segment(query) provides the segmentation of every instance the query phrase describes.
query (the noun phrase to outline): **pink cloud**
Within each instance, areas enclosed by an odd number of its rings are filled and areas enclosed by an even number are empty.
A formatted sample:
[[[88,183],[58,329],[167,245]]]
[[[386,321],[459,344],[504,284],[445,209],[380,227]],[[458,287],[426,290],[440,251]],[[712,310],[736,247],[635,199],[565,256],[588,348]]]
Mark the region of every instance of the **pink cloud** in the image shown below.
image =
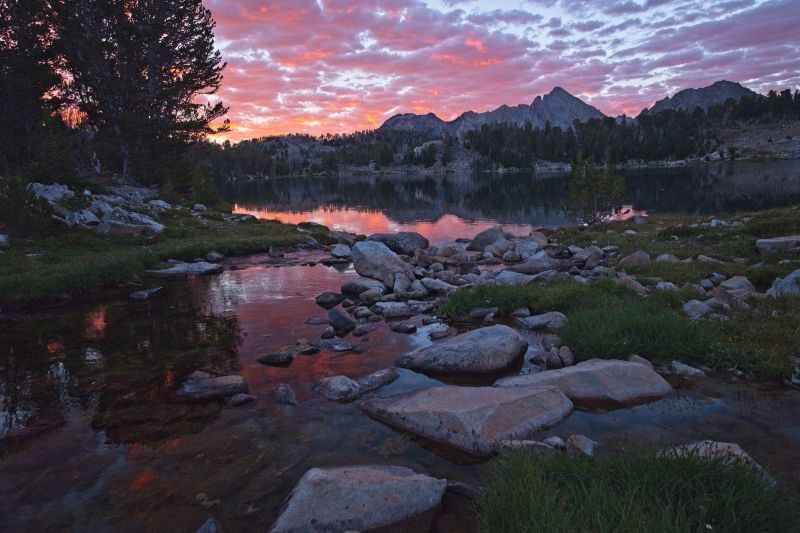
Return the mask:
[[[527,0],[517,9],[500,9],[490,0],[450,1],[446,10],[434,9],[422,0],[355,1],[349,0],[209,0],[206,4],[217,22],[216,37],[228,66],[219,95],[230,108],[231,139],[292,132],[325,133],[375,128],[396,112],[433,112],[448,120],[467,110],[484,111],[505,104],[528,103],[558,84],[609,114],[635,113],[667,94],[689,86],[697,87],[724,78],[745,82],[754,89],[767,90],[775,83],[800,86],[800,36],[800,12],[792,0],[770,0],[759,3],[749,0],[615,0],[601,3],[584,0]]]

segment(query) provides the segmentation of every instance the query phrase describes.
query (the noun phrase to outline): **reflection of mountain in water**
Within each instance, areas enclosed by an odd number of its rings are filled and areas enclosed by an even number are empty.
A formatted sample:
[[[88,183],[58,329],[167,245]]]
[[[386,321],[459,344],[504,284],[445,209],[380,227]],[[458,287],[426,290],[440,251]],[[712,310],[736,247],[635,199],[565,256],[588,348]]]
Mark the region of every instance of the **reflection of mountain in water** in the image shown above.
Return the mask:
[[[559,225],[567,222],[560,208],[566,195],[568,180],[567,174],[523,175],[456,174],[443,176],[353,176],[284,178],[228,185],[226,196],[247,209],[265,209],[275,212],[302,213],[320,209],[335,211],[343,208],[381,212],[397,223],[434,222],[447,213],[467,221],[488,220],[506,224]],[[693,167],[625,170],[627,189],[636,210],[707,213],[769,207],[788,204],[800,198],[800,161],[780,161],[760,163],[740,162]]]
[[[366,211],[380,211],[397,223],[434,222],[448,213],[468,221],[492,219],[502,223],[555,225],[564,223],[565,219],[559,209],[565,190],[565,177],[505,175],[498,176],[484,175],[454,174],[443,176],[358,176],[315,178],[288,178],[232,185],[227,194],[229,199],[248,209],[266,208],[270,210],[299,213],[322,209],[334,209],[348,208]]]

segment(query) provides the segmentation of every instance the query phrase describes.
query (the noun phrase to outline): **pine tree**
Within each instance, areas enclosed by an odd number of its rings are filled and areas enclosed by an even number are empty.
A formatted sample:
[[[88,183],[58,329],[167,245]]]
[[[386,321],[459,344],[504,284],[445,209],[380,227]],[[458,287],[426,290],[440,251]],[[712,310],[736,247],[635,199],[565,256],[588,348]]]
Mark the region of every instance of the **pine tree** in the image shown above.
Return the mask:
[[[604,221],[611,215],[620,208],[625,199],[625,187],[624,178],[615,174],[613,167],[607,158],[603,167],[599,169],[592,159],[584,161],[579,157],[573,164],[567,199],[563,209],[568,216],[580,223],[592,226]]]
[[[202,103],[202,96],[214,95],[220,86],[224,67],[220,52],[214,49],[214,21],[200,0],[63,0],[57,3],[57,24],[61,47],[71,79],[69,89],[81,110],[85,111],[91,124],[98,128],[100,146],[106,141],[106,156],[117,164],[125,178],[131,175],[145,182],[159,181],[164,165],[177,158],[187,142],[227,129],[227,125],[216,128],[210,124],[228,111],[221,101]]]

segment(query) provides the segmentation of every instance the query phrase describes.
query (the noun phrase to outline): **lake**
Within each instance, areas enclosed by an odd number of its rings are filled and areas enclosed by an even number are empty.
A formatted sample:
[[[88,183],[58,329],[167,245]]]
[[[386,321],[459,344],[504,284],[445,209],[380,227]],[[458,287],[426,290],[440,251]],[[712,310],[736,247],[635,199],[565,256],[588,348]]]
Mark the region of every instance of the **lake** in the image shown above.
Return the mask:
[[[226,191],[227,199],[234,203],[236,211],[293,223],[311,220],[334,229],[364,234],[380,232],[417,231],[435,242],[458,237],[470,237],[489,226],[501,223],[514,233],[529,232],[531,227],[562,226],[571,223],[560,209],[567,194],[568,175],[563,173],[527,174],[451,174],[440,176],[403,175],[275,178],[231,186]],[[762,163],[738,162],[711,165],[671,168],[630,169],[623,171],[630,203],[624,207],[620,217],[627,218],[646,212],[705,214],[783,206],[800,201],[800,161],[777,161]]]
[[[11,531],[193,531],[212,516],[229,532],[269,529],[296,481],[311,467],[361,463],[398,464],[453,481],[477,484],[489,473],[495,460],[476,461],[404,434],[362,415],[357,403],[341,404],[319,399],[312,386],[324,376],[342,374],[357,378],[390,365],[400,353],[432,343],[428,335],[447,324],[421,324],[414,335],[393,333],[384,321],[366,337],[346,339],[358,346],[353,352],[300,355],[287,367],[267,367],[255,358],[301,339],[317,340],[324,326],[307,324],[305,319],[325,316],[313,298],[324,291],[334,291],[356,275],[350,265],[322,266],[323,252],[289,254],[288,267],[253,257],[218,276],[166,283],[163,298],[145,302],[129,302],[122,291],[82,301],[17,314],[15,323],[0,322],[0,529]],[[485,226],[501,223],[520,233],[533,226],[564,224],[558,208],[565,192],[564,176],[482,176],[475,179],[448,177],[280,179],[231,192],[239,211],[292,222],[309,220],[360,233],[414,229],[437,241],[474,234]],[[610,451],[669,445],[703,439],[736,442],[795,490],[800,489],[800,393],[770,384],[741,384],[715,378],[679,390],[677,396],[634,408],[603,412],[578,411],[544,435],[588,434]],[[630,213],[661,211],[715,212],[787,203],[800,192],[797,163],[762,166],[739,164],[719,168],[628,172],[627,187],[633,198]],[[175,394],[182,381],[195,370],[243,375],[257,401],[237,408],[215,401],[191,401]],[[398,380],[377,393],[383,395],[443,384],[440,380],[402,369]],[[469,531],[470,507],[450,502],[440,520],[452,530]],[[278,383],[292,385],[300,405],[278,406],[272,399]],[[537,335],[525,332],[530,342],[539,343]]]

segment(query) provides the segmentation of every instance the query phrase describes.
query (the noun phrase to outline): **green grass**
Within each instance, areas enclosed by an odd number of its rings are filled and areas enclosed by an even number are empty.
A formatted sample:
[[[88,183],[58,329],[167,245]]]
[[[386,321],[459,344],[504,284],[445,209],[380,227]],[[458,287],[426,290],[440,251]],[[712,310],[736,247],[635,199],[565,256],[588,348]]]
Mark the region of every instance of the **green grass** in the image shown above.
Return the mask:
[[[723,369],[732,368],[753,372],[765,378],[775,379],[788,377],[792,369],[791,358],[800,353],[800,298],[753,300],[749,310],[735,311],[727,321],[702,320],[694,323],[680,310],[684,302],[693,297],[681,291],[658,291],[646,298],[609,279],[600,279],[587,285],[581,285],[569,280],[513,286],[484,285],[453,293],[439,304],[439,313],[451,319],[461,319],[467,316],[470,310],[479,307],[498,307],[503,314],[525,306],[535,313],[562,311],[570,319],[558,332],[562,344],[569,346],[579,360],[594,358],[626,358],[632,354],[637,354],[664,365],[675,359],[691,364]]]
[[[17,305],[45,299],[63,293],[78,295],[93,293],[104,287],[127,281],[146,269],[154,268],[167,259],[190,260],[215,250],[227,256],[235,256],[264,252],[272,246],[288,246],[305,242],[309,234],[323,242],[327,241],[328,235],[321,229],[312,230],[307,233],[299,232],[295,226],[272,221],[259,221],[243,224],[236,224],[214,221],[205,226],[187,215],[174,214],[160,219],[169,228],[156,240],[150,241],[127,238],[104,237],[83,231],[60,228],[41,238],[12,238],[12,248],[0,256],[0,305]],[[29,253],[40,253],[39,257],[25,257]]]
[[[780,532],[797,530],[798,503],[794,497],[772,486],[757,473],[741,463],[728,463],[720,459],[702,459],[696,456],[677,458],[659,457],[655,454],[635,454],[602,458],[572,457],[565,454],[542,456],[520,453],[504,458],[493,475],[479,503],[479,531],[509,533],[541,531],[554,532],[608,532],[741,531]]]

